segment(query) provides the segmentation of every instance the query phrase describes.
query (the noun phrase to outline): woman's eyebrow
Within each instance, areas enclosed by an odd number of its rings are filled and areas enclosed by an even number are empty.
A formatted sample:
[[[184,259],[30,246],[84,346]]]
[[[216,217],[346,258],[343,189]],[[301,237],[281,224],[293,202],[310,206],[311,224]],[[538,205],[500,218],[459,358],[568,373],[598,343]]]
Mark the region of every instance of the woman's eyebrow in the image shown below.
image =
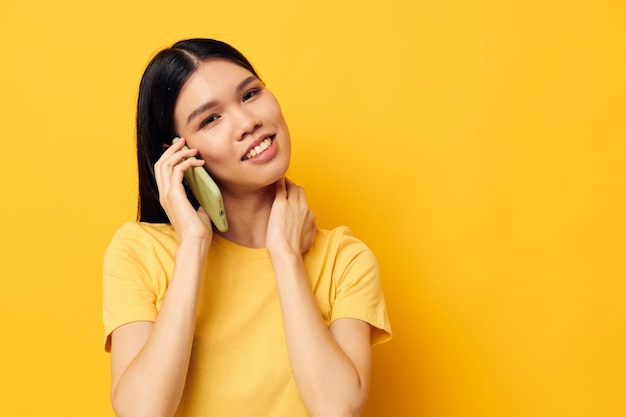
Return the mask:
[[[188,117],[186,124],[187,125],[196,117],[200,114],[217,105],[217,101],[210,101],[200,106],[193,111]],[[258,79],[254,76],[249,76],[242,81],[236,88],[237,93],[239,93],[248,85]]]
[[[217,105],[217,101],[210,101],[200,106],[193,111],[188,117],[186,125],[190,125],[189,124],[194,118],[211,108]]]
[[[253,76],[250,76],[245,79],[237,86],[236,90],[237,92],[241,92],[247,85],[256,80],[257,80],[257,77]]]

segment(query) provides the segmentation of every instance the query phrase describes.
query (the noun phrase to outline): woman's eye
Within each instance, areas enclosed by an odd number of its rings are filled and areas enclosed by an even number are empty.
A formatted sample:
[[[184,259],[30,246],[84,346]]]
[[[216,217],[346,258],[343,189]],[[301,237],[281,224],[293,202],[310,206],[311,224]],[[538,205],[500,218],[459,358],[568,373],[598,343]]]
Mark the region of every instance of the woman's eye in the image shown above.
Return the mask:
[[[247,101],[248,100],[259,93],[260,91],[260,89],[251,89],[253,90],[246,91],[243,96],[243,101]]]
[[[201,121],[200,128],[202,128],[211,123],[217,120],[220,117],[217,115],[212,115]]]

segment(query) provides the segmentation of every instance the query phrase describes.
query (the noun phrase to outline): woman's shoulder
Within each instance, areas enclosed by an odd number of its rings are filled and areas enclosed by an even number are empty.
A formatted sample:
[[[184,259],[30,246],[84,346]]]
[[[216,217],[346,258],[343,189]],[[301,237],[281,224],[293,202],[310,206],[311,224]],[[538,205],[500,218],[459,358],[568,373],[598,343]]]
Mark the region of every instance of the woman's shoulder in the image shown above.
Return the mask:
[[[175,232],[173,226],[168,223],[152,223],[137,221],[128,221],[120,226],[116,233],[116,234],[138,236],[151,236],[158,238],[175,236]]]
[[[318,228],[316,234],[313,246],[308,256],[311,260],[323,258],[328,260],[329,258],[344,259],[347,263],[351,259],[364,256],[370,258],[375,258],[369,247],[360,239],[354,235],[349,227],[345,226],[338,226],[330,229],[324,229]]]
[[[325,246],[334,246],[338,248],[345,248],[354,246],[356,248],[367,248],[367,245],[360,239],[354,235],[349,227],[341,225],[330,229],[322,229],[318,228],[315,239],[316,241]]]
[[[131,250],[134,251],[142,250],[146,248],[154,248],[159,247],[169,251],[177,246],[177,237],[174,229],[171,224],[163,223],[151,223],[135,221],[129,221],[120,226],[114,234],[109,245],[108,251],[120,250],[127,251]]]

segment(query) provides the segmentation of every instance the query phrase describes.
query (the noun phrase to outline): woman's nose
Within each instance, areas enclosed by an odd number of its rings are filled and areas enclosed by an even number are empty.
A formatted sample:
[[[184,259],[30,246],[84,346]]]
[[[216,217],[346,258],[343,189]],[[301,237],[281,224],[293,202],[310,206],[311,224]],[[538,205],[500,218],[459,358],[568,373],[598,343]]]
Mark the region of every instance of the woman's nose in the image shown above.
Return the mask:
[[[253,133],[254,131],[262,126],[261,118],[245,109],[239,109],[237,118],[238,128],[238,132],[236,136],[238,140],[243,140],[247,134]]]

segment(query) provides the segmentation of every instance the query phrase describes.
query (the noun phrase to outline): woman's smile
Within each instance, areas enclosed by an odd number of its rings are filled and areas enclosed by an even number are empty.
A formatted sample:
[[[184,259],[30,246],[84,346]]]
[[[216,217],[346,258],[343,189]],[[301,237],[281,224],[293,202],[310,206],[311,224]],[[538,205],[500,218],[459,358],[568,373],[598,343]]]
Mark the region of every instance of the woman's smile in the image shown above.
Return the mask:
[[[250,160],[255,161],[265,161],[271,158],[275,154],[275,150],[276,146],[272,146],[274,143],[274,139],[275,135],[267,136],[260,141],[257,145],[253,145],[251,148],[242,159],[242,161],[246,161]]]

